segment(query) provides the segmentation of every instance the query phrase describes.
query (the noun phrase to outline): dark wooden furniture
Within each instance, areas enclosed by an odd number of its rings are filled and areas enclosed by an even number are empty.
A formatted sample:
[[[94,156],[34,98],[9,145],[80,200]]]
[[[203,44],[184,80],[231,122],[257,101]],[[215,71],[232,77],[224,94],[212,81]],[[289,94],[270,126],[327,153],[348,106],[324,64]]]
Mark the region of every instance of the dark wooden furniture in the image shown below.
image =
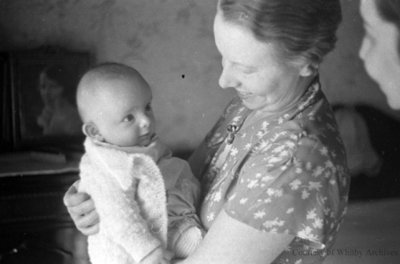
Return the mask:
[[[87,263],[85,239],[74,226],[63,203],[64,194],[71,184],[78,179],[77,159],[65,162],[59,161],[42,161],[28,158],[26,153],[24,159],[13,157],[9,160],[0,158],[0,264],[17,263],[51,263],[70,264]],[[39,169],[41,164],[46,164],[47,169]]]
[[[38,86],[41,73],[50,66],[55,66],[67,70],[62,73],[69,77],[62,81],[64,99],[74,105],[76,84],[79,77],[91,64],[91,55],[85,51],[72,51],[59,47],[42,47],[37,49],[27,50],[17,50],[0,52],[0,264],[11,263],[30,263],[39,264],[43,263],[70,264],[87,263],[85,238],[76,230],[63,203],[63,197],[65,192],[72,183],[78,179],[78,163],[83,150],[82,145],[83,135],[76,135],[52,133],[45,133],[37,121],[44,107],[44,102],[39,91]]]

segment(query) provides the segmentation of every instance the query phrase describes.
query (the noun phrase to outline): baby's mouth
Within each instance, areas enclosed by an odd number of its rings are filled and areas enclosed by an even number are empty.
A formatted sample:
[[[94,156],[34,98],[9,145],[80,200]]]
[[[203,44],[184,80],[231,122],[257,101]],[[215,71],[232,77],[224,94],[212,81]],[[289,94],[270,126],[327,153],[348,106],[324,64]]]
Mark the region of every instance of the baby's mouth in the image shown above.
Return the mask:
[[[140,145],[143,146],[147,146],[151,144],[156,138],[156,134],[154,133],[147,133],[149,134],[142,135],[140,138]]]

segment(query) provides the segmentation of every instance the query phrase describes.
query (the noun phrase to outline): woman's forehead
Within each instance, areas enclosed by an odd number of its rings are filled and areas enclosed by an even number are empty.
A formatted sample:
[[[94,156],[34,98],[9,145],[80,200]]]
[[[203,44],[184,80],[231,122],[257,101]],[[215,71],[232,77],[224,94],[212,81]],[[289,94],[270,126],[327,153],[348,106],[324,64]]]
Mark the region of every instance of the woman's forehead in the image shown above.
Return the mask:
[[[214,31],[215,43],[219,51],[224,58],[240,64],[246,64],[254,62],[260,62],[262,58],[269,59],[276,58],[278,54],[278,50],[274,44],[272,43],[263,42],[255,38],[254,34],[247,28],[243,25],[225,20],[219,11],[214,19]]]
[[[375,0],[361,0],[360,3],[360,12],[362,18],[363,18],[365,26],[370,26],[376,23],[377,20],[379,20],[378,11],[377,13],[376,7]]]

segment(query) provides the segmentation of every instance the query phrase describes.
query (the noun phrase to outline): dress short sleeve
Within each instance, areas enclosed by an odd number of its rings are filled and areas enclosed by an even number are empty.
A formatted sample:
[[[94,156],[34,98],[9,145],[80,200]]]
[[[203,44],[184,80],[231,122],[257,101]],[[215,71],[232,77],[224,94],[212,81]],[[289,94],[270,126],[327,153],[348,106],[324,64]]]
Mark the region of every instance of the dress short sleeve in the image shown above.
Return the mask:
[[[345,174],[345,164],[340,163],[334,149],[329,148],[316,137],[310,136],[298,126],[294,125],[292,129],[282,128],[269,134],[270,142],[261,142],[258,149],[248,158],[237,176],[237,181],[229,193],[224,208],[228,215],[259,230],[267,232],[290,234],[305,241],[314,248],[322,249],[333,240],[341,222],[346,207],[348,182],[347,184]]]

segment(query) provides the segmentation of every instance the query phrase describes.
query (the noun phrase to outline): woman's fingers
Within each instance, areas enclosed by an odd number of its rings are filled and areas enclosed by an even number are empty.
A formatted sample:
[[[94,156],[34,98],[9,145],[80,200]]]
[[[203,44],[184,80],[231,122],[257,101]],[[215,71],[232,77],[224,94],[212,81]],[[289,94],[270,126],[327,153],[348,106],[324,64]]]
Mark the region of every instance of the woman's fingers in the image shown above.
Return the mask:
[[[99,218],[97,213],[94,209],[84,214],[75,214],[80,216],[78,217],[77,217],[75,222],[77,226],[78,226],[81,228],[85,228],[96,224],[99,222]]]
[[[88,199],[89,199],[89,196],[88,195],[83,193],[79,193],[78,190],[79,181],[77,181],[72,185],[71,185],[67,191],[64,196],[63,201],[66,207],[71,207],[79,205],[79,204]]]
[[[73,218],[77,216],[87,215],[88,214],[95,210],[95,206],[93,200],[86,194],[84,195],[88,197],[79,198],[82,199],[87,199],[85,200],[80,200],[80,203],[76,205],[72,206],[67,206],[67,209]],[[77,194],[80,195],[82,194]]]
[[[97,213],[94,209],[91,212],[85,215],[82,215],[74,220],[76,226],[79,231],[86,235],[91,235],[95,234],[99,232],[99,218]]]
[[[93,201],[88,194],[84,193],[78,192],[78,187],[79,181],[77,181],[69,188],[64,196],[63,200],[66,207],[72,219],[78,230],[80,230],[83,234],[88,235],[96,234],[99,230],[99,218]]]
[[[63,201],[69,212],[73,218],[77,215],[84,215],[89,213],[95,209],[94,203],[90,197],[87,193],[79,192],[77,190],[77,185],[80,183],[77,181],[68,189],[64,196]]]
[[[85,229],[80,229],[80,230],[84,235],[88,236],[96,234],[99,232],[99,224],[96,224],[96,225],[89,227]]]

